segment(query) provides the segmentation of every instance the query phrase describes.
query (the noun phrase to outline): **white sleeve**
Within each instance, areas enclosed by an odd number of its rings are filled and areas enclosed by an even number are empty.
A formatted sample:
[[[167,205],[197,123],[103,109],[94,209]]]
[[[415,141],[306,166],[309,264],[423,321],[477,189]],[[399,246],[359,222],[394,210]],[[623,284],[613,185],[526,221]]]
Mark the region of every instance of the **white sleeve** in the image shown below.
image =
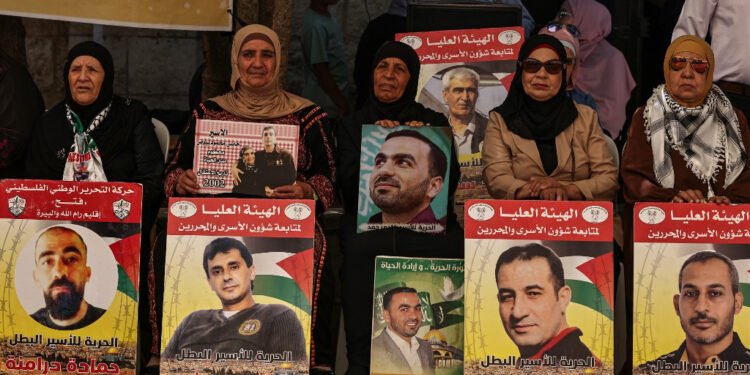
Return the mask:
[[[705,38],[716,8],[718,4],[718,0],[686,0],[684,4],[679,18],[672,35],[672,40],[684,35],[694,35],[701,38]]]

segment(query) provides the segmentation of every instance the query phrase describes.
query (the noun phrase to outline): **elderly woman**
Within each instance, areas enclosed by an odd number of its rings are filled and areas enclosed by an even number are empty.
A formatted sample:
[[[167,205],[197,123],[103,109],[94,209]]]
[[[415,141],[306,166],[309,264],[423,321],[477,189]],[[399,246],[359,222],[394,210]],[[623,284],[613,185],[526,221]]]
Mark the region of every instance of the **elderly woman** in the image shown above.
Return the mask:
[[[363,124],[376,124],[387,127],[398,125],[449,127],[447,119],[441,114],[426,108],[415,101],[420,65],[418,57],[412,48],[400,42],[387,42],[376,52],[371,79],[371,94],[360,111],[353,114],[339,130],[339,179],[343,193],[345,214],[341,222],[340,238],[344,261],[341,276],[349,374],[369,374],[372,312],[372,295],[374,276],[374,258],[379,255],[448,258],[463,258],[463,235],[452,209],[448,210],[446,236],[419,233],[403,228],[392,228],[356,233],[357,212],[359,192],[359,175]],[[452,200],[460,174],[455,153],[450,160],[449,197],[449,207],[453,206]]]
[[[626,107],[635,84],[627,63],[622,53],[605,39],[610,34],[612,27],[611,15],[605,6],[595,0],[566,0],[562,5],[558,17],[558,21],[563,24],[573,24],[580,32],[579,40],[581,48],[578,57],[580,61],[579,71],[575,78],[574,85],[594,98],[597,104],[597,112],[602,126],[614,139],[618,137],[626,121]]]
[[[617,189],[616,167],[598,123],[596,114],[590,107],[576,104],[565,94],[566,78],[565,49],[558,40],[548,35],[536,35],[528,39],[521,48],[518,62],[520,70],[514,77],[506,101],[491,112],[483,150],[484,180],[491,196],[500,199],[589,200],[613,200]]]
[[[112,58],[108,50],[98,43],[87,41],[74,46],[68,53],[64,67],[65,99],[46,112],[34,126],[25,165],[26,178],[59,180],[136,182],[143,184],[143,205],[144,219],[149,220],[149,213],[155,215],[161,199],[161,179],[164,166],[164,158],[146,107],[140,102],[113,95],[114,70]],[[72,162],[83,158],[70,156],[90,156],[89,162]]]
[[[326,113],[318,106],[308,100],[282,90],[279,80],[281,61],[281,50],[278,36],[274,31],[264,26],[255,24],[244,27],[235,33],[231,53],[232,74],[230,83],[233,89],[227,94],[210,99],[202,103],[180,139],[177,152],[174,159],[167,168],[164,186],[167,196],[188,196],[197,194],[199,187],[193,165],[196,119],[204,119],[297,125],[299,129],[299,138],[297,178],[294,184],[275,187],[269,196],[278,199],[315,199],[317,203],[316,212],[321,215],[334,202],[335,172],[333,139]],[[321,287],[321,283],[333,282],[330,277],[320,278],[326,251],[326,241],[320,224],[316,221],[315,238],[313,297],[315,306],[313,310],[313,343],[318,344],[319,340],[328,339],[326,332],[320,333],[317,317],[328,318],[321,309],[330,308],[330,304],[318,304],[321,290],[325,293],[332,292],[333,286]],[[322,358],[319,349],[311,359],[313,365],[330,365],[329,358]]]
[[[597,105],[593,97],[578,87],[576,83],[577,73],[579,69],[580,61],[579,57],[580,47],[579,40],[580,32],[574,25],[564,25],[557,22],[552,22],[540,29],[539,34],[544,35],[550,35],[558,39],[565,48],[566,56],[566,93],[572,98],[575,103],[587,105],[596,111]]]
[[[746,118],[741,112],[734,109],[722,91],[713,83],[714,55],[709,45],[703,40],[693,36],[683,36],[672,42],[666,53],[663,68],[666,83],[657,87],[644,108],[639,108],[634,114],[623,156],[621,172],[624,185],[624,198],[630,203],[641,201],[743,203],[750,202],[750,172],[747,167],[747,151],[750,140]]]

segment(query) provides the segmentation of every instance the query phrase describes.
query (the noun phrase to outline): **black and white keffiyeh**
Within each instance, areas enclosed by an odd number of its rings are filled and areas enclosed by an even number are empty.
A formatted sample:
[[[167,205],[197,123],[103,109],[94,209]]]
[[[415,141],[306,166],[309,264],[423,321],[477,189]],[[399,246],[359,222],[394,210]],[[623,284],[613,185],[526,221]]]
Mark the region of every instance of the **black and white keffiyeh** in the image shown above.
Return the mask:
[[[724,163],[726,168],[724,188],[734,182],[744,168],[747,160],[747,154],[742,141],[739,121],[729,100],[717,86],[713,85],[703,105],[692,108],[681,106],[668,94],[664,84],[655,89],[644,110],[645,132],[652,148],[655,176],[661,187],[674,188],[674,171],[672,162],[668,149],[672,148],[680,153],[684,159],[688,168],[694,173],[696,177],[708,186],[708,197],[715,195],[711,186]]]

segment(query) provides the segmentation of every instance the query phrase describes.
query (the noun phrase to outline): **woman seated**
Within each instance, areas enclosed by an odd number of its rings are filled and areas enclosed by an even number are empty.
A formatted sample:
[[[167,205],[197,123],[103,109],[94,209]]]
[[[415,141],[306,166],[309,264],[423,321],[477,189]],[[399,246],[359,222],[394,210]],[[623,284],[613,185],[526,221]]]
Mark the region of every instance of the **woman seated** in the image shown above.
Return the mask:
[[[398,125],[450,127],[448,120],[441,114],[426,108],[415,101],[420,69],[419,57],[412,48],[400,42],[387,42],[376,52],[371,77],[371,94],[361,109],[346,120],[338,132],[339,158],[339,180],[341,185],[345,214],[341,221],[340,240],[344,261],[341,273],[343,306],[349,373],[370,374],[370,356],[372,317],[372,297],[375,256],[382,255],[434,258],[463,258],[463,233],[452,210],[453,198],[460,176],[459,166],[455,154],[451,156],[449,180],[445,182],[449,189],[447,228],[445,236],[417,232],[404,228],[387,228],[360,233],[356,232],[363,124],[374,124],[389,128]],[[413,186],[398,183],[399,187],[409,188]],[[407,201],[407,194],[402,194],[400,200]]]
[[[565,93],[566,77],[565,51],[563,45],[554,37],[547,35],[536,35],[529,38],[522,47],[519,56],[519,70],[514,77],[505,102],[491,112],[483,149],[484,179],[491,197],[502,199],[587,200],[612,200],[617,190],[616,168],[595,113],[590,107],[574,103]]]
[[[746,117],[733,107],[722,91],[713,83],[714,55],[709,45],[700,38],[686,35],[674,40],[666,52],[663,68],[666,83],[657,87],[645,106],[637,110],[633,117],[622,159],[622,174],[625,201],[632,203],[640,201],[742,203],[750,202],[750,172],[747,167],[747,149],[750,144],[750,137]]]
[[[281,50],[278,36],[274,31],[264,26],[255,24],[244,27],[235,33],[231,53],[231,92],[202,102],[179,140],[176,156],[167,168],[164,186],[167,196],[192,196],[198,193],[199,187],[193,166],[196,120],[203,119],[296,125],[299,129],[299,138],[296,183],[268,189],[267,197],[278,199],[316,199],[316,213],[320,216],[331,206],[335,196],[335,166],[333,137],[326,113],[311,101],[282,90],[279,80],[281,64]],[[318,220],[315,229],[313,312],[313,339],[316,350],[310,362],[314,366],[326,366],[332,364],[332,354],[325,351],[331,345],[324,345],[320,340],[329,340],[326,327],[321,327],[318,315],[323,318],[322,323],[326,323],[334,299],[331,294],[329,303],[318,303],[321,298],[320,293],[333,293],[332,275],[326,272],[320,277],[324,263],[326,243],[324,234]],[[239,176],[245,179],[252,177],[248,174]]]
[[[74,46],[68,53],[64,67],[65,99],[46,112],[34,126],[25,165],[25,177],[35,179],[93,181],[135,182],[143,185],[143,218],[149,220],[149,214],[155,215],[161,200],[161,180],[164,167],[164,158],[149,115],[145,106],[137,101],[113,95],[114,69],[111,55],[105,47],[90,40]],[[88,155],[87,162],[73,162],[84,157],[68,157]]]

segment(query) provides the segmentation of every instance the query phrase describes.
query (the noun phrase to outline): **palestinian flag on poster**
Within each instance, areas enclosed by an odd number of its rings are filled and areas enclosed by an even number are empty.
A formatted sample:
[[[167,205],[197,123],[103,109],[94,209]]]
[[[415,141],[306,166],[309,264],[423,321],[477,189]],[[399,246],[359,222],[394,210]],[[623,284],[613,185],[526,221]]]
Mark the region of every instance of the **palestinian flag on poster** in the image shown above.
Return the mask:
[[[720,244],[716,244],[712,246],[718,251],[730,258],[733,262],[738,272],[739,278],[739,289],[745,297],[744,300],[743,305],[750,308],[750,246],[740,245]]]
[[[133,300],[138,302],[139,274],[139,265],[141,234],[141,229],[139,224],[120,224],[116,226],[112,226],[107,223],[74,223],[79,225],[84,226],[98,233],[109,246],[117,263],[118,279],[117,290]]]
[[[560,258],[563,265],[566,285],[572,289],[572,302],[582,305],[596,311],[612,320],[614,319],[614,262],[611,244],[595,242],[544,242],[544,245],[553,249]]]
[[[256,266],[256,276],[253,294],[258,295],[267,295],[285,301],[307,313],[311,313],[312,299],[313,257],[314,249],[310,247],[313,241],[301,239],[299,245],[307,248],[297,253],[292,252],[268,251],[254,252],[253,261]]]

